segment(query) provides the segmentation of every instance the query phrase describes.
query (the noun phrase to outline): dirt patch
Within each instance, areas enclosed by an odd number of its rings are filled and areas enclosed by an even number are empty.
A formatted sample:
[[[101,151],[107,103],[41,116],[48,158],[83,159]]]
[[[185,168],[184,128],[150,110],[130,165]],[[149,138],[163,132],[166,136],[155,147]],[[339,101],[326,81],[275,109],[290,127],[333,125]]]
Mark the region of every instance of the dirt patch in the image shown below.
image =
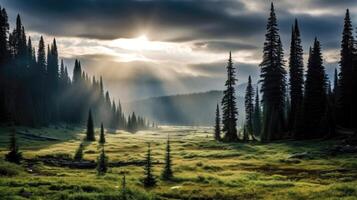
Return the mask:
[[[75,161],[69,158],[65,158],[49,156],[42,156],[32,159],[27,159],[26,161],[30,166],[35,164],[36,163],[41,162],[46,165],[60,167],[67,167],[77,169],[92,169],[96,168],[97,165],[95,161],[91,160],[89,160]],[[138,161],[120,162],[110,162],[108,163],[109,167],[117,167],[133,165],[138,166],[143,166],[147,163],[146,162],[145,160],[136,160]],[[161,162],[154,162],[151,164],[155,165],[164,164]]]

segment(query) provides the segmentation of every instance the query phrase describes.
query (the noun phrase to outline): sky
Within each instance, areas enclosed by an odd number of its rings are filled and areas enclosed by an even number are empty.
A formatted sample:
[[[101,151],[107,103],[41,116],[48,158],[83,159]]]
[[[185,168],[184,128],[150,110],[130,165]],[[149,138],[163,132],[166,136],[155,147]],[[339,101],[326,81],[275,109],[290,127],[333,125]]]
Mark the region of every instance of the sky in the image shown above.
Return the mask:
[[[91,75],[102,76],[106,87],[115,99],[119,98],[123,101],[128,101],[156,96],[197,92],[212,90],[220,90],[224,88],[226,66],[229,51],[232,51],[234,65],[238,70],[238,83],[245,83],[250,74],[256,83],[259,79],[259,64],[262,59],[262,50],[267,19],[269,13],[271,1],[261,0],[237,0],[233,1],[217,0],[142,0],[134,1],[122,0],[0,0],[0,5],[7,10],[11,26],[14,27],[16,16],[19,12],[28,35],[37,43],[40,35],[44,36],[47,43],[56,38],[60,55],[71,73],[74,63],[74,59],[80,59],[83,69]],[[355,0],[303,0],[299,1],[283,0],[275,0],[274,3],[284,50],[285,60],[288,60],[291,29],[295,17],[299,22],[304,50],[304,57],[306,62],[308,49],[316,36],[322,45],[324,63],[329,77],[338,65],[340,43],[345,11],[349,7],[354,28],[357,22],[357,4]]]

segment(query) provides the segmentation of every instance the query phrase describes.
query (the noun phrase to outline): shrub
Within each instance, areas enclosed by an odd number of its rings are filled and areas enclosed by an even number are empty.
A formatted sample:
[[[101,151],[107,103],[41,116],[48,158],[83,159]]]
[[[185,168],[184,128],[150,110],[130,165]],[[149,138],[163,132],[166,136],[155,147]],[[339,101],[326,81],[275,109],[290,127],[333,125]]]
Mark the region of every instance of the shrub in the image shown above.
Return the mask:
[[[19,175],[24,172],[24,170],[23,168],[19,166],[8,162],[0,161],[0,176],[15,176]]]

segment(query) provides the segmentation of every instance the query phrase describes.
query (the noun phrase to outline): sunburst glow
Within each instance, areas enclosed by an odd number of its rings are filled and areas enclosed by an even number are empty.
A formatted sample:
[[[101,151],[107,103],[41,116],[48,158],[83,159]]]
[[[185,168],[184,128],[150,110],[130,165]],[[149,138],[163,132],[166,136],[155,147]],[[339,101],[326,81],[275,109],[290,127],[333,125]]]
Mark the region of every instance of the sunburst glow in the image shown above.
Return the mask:
[[[165,49],[170,47],[170,45],[166,43],[162,42],[154,41],[150,41],[146,35],[141,35],[141,36],[134,38],[122,38],[111,41],[111,44],[109,44],[113,47],[116,47],[128,50],[139,51],[156,51]]]

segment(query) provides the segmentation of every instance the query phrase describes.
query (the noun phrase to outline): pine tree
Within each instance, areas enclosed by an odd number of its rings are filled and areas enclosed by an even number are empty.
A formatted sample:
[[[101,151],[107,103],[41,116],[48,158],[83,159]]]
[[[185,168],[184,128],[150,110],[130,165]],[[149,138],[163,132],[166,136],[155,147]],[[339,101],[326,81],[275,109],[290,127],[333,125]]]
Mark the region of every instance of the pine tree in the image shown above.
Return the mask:
[[[217,103],[216,112],[215,123],[214,138],[216,141],[220,141],[221,139],[221,134],[220,117],[219,105]]]
[[[300,33],[297,20],[295,18],[295,23],[293,29],[292,27],[291,44],[290,48],[289,69],[290,77],[289,81],[290,89],[290,97],[291,99],[288,119],[289,127],[292,132],[295,132],[295,130],[292,130],[295,125],[296,117],[298,110],[302,108],[303,94],[304,75],[303,56],[303,50],[301,44]]]
[[[249,140],[249,136],[247,135],[251,135],[253,133],[253,129],[254,103],[253,105],[254,97],[254,90],[252,86],[251,80],[251,76],[248,77],[248,82],[246,90],[245,99],[245,104],[246,120],[245,124],[246,132],[245,141]]]
[[[0,68],[3,68],[4,64],[9,60],[9,49],[8,40],[9,26],[7,13],[5,9],[0,7]]]
[[[78,60],[75,60],[75,63],[73,71],[73,82],[74,84],[80,82],[81,80],[81,78],[82,70]]]
[[[54,39],[48,52],[47,69],[47,81],[49,100],[50,114],[50,118],[51,122],[55,122],[58,121],[58,114],[59,110],[57,98],[58,98],[58,93],[59,77],[58,56],[58,52],[57,47],[56,40]]]
[[[315,38],[313,49],[310,52],[307,69],[306,79],[305,84],[304,107],[304,120],[305,134],[300,135],[298,138],[304,139],[317,138],[322,137],[323,132],[321,128],[321,124],[325,113],[326,105],[326,93],[327,89],[325,69],[322,62],[322,57],[321,52],[320,45],[319,41]],[[311,135],[306,135],[307,132]]]
[[[89,111],[87,123],[86,139],[86,140],[91,141],[95,141],[95,137],[94,126],[92,117],[92,113],[90,109]]]
[[[13,128],[10,139],[9,153],[5,155],[5,160],[9,162],[14,162],[12,163],[20,164],[20,163],[22,159],[22,154],[19,150],[19,149],[16,136],[16,130],[14,129]]]
[[[352,34],[353,29],[348,9],[347,8],[344,22],[344,26],[343,30],[340,56],[341,54],[340,67],[339,93],[340,97],[339,100],[341,109],[340,112],[340,124],[346,127],[350,127],[353,125],[351,120],[353,115],[355,115],[351,108],[353,103],[351,98],[355,91],[353,85],[353,75],[354,69],[353,71],[354,47],[354,43],[353,32]]]
[[[150,143],[148,143],[148,149],[146,157],[145,167],[144,168],[145,172],[145,176],[143,180],[144,187],[152,187],[156,185],[156,179],[152,172],[152,161],[151,154]]]
[[[260,136],[261,132],[261,122],[262,124],[261,116],[261,112],[259,96],[259,91],[257,86],[256,91],[255,102],[253,118],[253,127],[254,135],[256,136]]]
[[[222,118],[223,128],[222,130],[224,134],[223,140],[227,142],[233,142],[238,140],[236,124],[237,123],[237,119],[238,113],[236,105],[235,89],[234,87],[237,81],[236,76],[235,67],[234,69],[231,53],[230,51],[227,67],[227,80],[225,84],[226,88],[222,101],[222,110],[223,116]]]
[[[6,92],[5,71],[5,64],[9,61],[10,57],[9,47],[8,42],[8,38],[9,28],[8,17],[5,9],[0,7],[0,122],[2,122],[8,120],[6,116],[7,114],[7,108],[5,104],[6,100],[5,99]]]
[[[172,163],[171,157],[170,142],[169,138],[168,137],[167,142],[165,158],[165,165],[161,176],[163,180],[171,180],[173,178]]]
[[[83,154],[84,146],[81,142],[79,146],[77,149],[73,158],[75,161],[81,161],[83,158]]]
[[[26,60],[25,61],[26,51],[26,37],[23,25],[22,24],[20,15],[17,15],[15,28],[11,34],[9,39],[9,43],[11,47],[11,53],[16,59],[17,64],[23,68]]]
[[[34,92],[36,100],[35,109],[38,113],[38,117],[41,124],[46,124],[47,120],[48,120],[47,115],[47,110],[45,106],[46,104],[47,97],[45,88],[46,68],[46,61],[45,46],[43,37],[41,36],[39,41],[37,57],[37,62],[36,67],[34,71],[35,77],[36,77],[33,84],[34,84]]]
[[[103,123],[101,123],[100,138],[99,142],[100,144],[104,144],[106,142],[105,138],[104,131]]]
[[[277,21],[274,9],[273,3],[272,2],[270,16],[268,20],[267,27],[266,40],[264,44],[263,56],[263,60],[261,64],[261,84],[262,82],[261,90],[263,94],[263,128],[261,136],[261,141],[265,142],[269,141],[283,138],[284,126],[285,125],[284,118],[284,113],[285,91],[286,90],[285,79],[286,72],[283,67],[284,65],[282,45],[278,31],[277,25]]]
[[[245,124],[243,124],[243,141],[247,142],[249,139],[249,135],[247,129],[247,125]]]
[[[106,174],[106,173],[108,169],[108,158],[105,154],[104,147],[103,147],[100,154],[97,159],[97,174],[101,176]]]
[[[45,46],[43,37],[41,35],[38,47],[38,49],[37,62],[41,70],[42,71],[46,71],[46,59]]]

